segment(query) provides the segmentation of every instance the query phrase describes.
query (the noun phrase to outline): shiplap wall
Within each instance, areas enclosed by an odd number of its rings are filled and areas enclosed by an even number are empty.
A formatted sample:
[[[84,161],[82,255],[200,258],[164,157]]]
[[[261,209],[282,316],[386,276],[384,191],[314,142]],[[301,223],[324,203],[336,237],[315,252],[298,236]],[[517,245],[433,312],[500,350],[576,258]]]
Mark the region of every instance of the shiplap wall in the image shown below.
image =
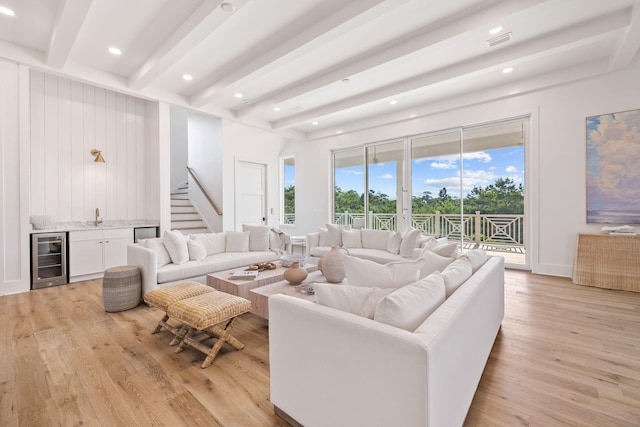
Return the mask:
[[[50,215],[57,221],[89,221],[94,219],[96,207],[104,220],[154,219],[148,217],[158,211],[157,207],[148,205],[157,203],[157,193],[152,187],[157,184],[157,171],[144,157],[154,155],[148,151],[157,150],[157,141],[152,141],[156,135],[148,135],[153,114],[148,114],[147,110],[153,111],[151,102],[138,98],[32,70],[30,82],[30,130],[30,174],[31,180],[30,209],[31,215]],[[95,148],[101,151],[107,163],[95,163],[90,151]]]

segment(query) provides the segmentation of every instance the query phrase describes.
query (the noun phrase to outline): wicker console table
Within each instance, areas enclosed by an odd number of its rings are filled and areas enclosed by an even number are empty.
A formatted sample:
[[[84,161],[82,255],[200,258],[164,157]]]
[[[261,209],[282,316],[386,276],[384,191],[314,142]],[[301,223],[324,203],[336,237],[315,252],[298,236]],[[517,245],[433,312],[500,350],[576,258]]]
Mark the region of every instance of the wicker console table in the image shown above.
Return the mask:
[[[572,278],[574,284],[605,288],[640,292],[640,235],[618,235],[578,233]]]

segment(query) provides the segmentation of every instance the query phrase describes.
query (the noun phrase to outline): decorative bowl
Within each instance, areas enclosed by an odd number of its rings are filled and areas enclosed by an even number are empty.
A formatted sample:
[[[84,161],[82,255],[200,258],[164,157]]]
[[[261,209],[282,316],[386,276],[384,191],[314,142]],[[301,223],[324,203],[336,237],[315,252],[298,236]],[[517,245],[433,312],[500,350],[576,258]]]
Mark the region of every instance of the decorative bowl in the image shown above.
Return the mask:
[[[306,262],[306,257],[302,255],[285,255],[281,257],[282,266],[287,268],[291,267],[294,262],[298,262],[300,267],[304,267],[304,266]]]

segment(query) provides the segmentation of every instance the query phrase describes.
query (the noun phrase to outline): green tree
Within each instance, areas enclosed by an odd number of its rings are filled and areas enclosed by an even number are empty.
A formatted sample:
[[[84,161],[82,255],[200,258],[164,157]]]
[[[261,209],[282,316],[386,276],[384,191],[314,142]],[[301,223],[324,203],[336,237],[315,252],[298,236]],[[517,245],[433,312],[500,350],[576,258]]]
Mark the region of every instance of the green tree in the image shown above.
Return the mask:
[[[484,214],[524,214],[524,189],[521,183],[517,185],[511,178],[498,178],[495,183],[482,188],[477,186],[472,189],[464,200],[464,209],[465,213],[472,213],[479,211]]]
[[[291,185],[284,188],[284,211],[286,214],[295,213],[295,185]]]

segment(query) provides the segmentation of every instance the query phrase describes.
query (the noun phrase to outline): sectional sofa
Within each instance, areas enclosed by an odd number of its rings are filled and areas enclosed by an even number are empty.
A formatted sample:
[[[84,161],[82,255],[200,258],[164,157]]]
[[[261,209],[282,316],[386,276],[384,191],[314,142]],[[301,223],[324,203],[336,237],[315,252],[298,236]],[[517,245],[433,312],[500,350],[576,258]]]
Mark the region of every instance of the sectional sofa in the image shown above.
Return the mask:
[[[129,265],[135,265],[140,268],[143,294],[160,286],[188,280],[205,283],[207,274],[257,263],[277,260],[286,252],[290,243],[290,236],[280,230],[266,226],[243,225],[243,232],[228,231],[219,233],[210,233],[194,234],[185,236],[178,231],[166,231],[161,238],[143,240],[127,246],[127,259]]]
[[[504,315],[504,258],[492,256],[455,290],[414,330],[408,330],[332,307],[284,295],[276,295],[269,298],[270,325],[269,329],[271,384],[271,400],[280,416],[308,427],[324,426],[341,427],[352,426],[455,427],[463,424]],[[431,274],[445,277],[444,271]]]
[[[307,234],[307,240],[308,252],[311,257],[320,258],[326,255],[333,245],[349,255],[383,264],[395,261],[402,261],[408,259],[414,259],[421,255],[425,246],[430,242],[439,243],[446,243],[448,239],[426,235],[416,228],[403,234],[387,230],[358,229],[352,230],[347,227],[327,224],[325,229],[320,227],[319,231]],[[451,244],[446,252],[453,252],[456,244]],[[438,249],[445,252],[444,248]]]

